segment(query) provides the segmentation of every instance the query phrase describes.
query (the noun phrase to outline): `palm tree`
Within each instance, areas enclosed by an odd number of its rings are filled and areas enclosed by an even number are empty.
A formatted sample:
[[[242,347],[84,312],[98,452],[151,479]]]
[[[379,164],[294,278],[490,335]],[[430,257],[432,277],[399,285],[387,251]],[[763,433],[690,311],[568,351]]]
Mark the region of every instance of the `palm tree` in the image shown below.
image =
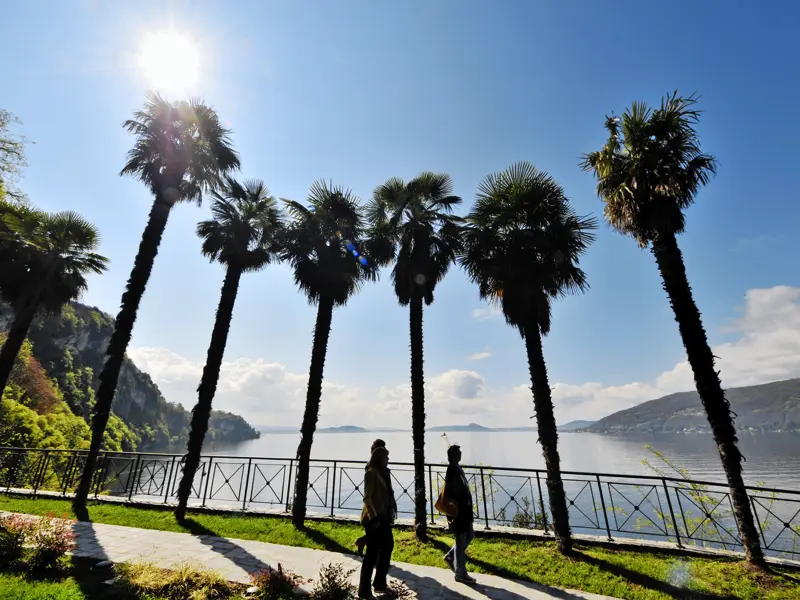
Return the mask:
[[[490,175],[480,184],[475,205],[467,220],[465,235],[465,251],[459,260],[472,281],[478,284],[480,297],[499,304],[507,323],[518,329],[525,343],[539,440],[546,465],[548,495],[554,530],[561,552],[569,553],[572,546],[566,497],[561,477],[558,438],[550,387],[541,340],[551,330],[551,302],[571,292],[585,291],[588,287],[585,275],[578,265],[579,259],[594,239],[595,219],[576,215],[561,187],[552,177],[526,162],[520,162],[502,172]]]
[[[369,251],[380,266],[394,263],[392,275],[396,295],[401,306],[409,306],[411,359],[412,433],[414,452],[415,494],[415,531],[419,539],[426,539],[427,523],[424,446],[425,418],[423,344],[423,303],[429,305],[433,302],[435,287],[444,277],[462,248],[460,220],[452,214],[453,207],[461,202],[461,198],[454,195],[449,175],[424,172],[407,183],[398,178],[390,179],[376,189],[368,209],[368,216],[372,227]]]
[[[183,522],[195,472],[200,464],[200,456],[217,386],[240,279],[243,273],[257,271],[267,266],[275,257],[278,249],[277,242],[282,229],[282,217],[281,212],[262,181],[250,180],[242,184],[228,177],[218,191],[212,192],[213,203],[211,207],[213,219],[198,223],[197,233],[203,240],[202,251],[205,256],[226,266],[226,272],[204,370],[198,390],[198,401],[193,410],[183,474],[178,491],[178,504],[175,513],[178,520]]]
[[[100,375],[92,426],[92,440],[73,503],[76,509],[84,511],[124,357],[131,337],[141,299],[146,288],[171,209],[176,202],[187,201],[201,202],[204,190],[219,185],[222,176],[239,168],[239,159],[231,144],[229,130],[221,124],[213,109],[195,100],[172,103],[151,92],[142,110],[136,112],[133,119],[125,121],[123,127],[136,136],[136,141],[120,174],[135,176],[146,185],[155,197],[115,323],[115,328],[106,351],[106,361]]]
[[[0,394],[6,386],[17,356],[35,316],[42,312],[57,314],[65,304],[78,298],[87,288],[86,275],[105,272],[108,259],[96,253],[100,238],[97,228],[74,212],[45,213],[25,206],[2,203],[0,208],[0,259],[3,264],[3,274],[0,283],[0,295],[12,306],[15,316],[5,341],[0,350]]]
[[[695,127],[699,121],[696,96],[682,97],[675,93],[663,97],[659,108],[653,109],[640,102],[634,102],[621,118],[607,116],[605,125],[610,137],[602,149],[585,155],[581,166],[594,174],[598,181],[597,192],[605,204],[604,213],[609,224],[620,233],[633,237],[641,248],[650,248],[654,256],[675,316],[700,398],[707,415],[728,481],[733,506],[748,561],[756,565],[764,565],[764,559],[742,475],[742,460],[730,405],[725,396],[699,311],[693,297],[677,238],[686,225],[684,211],[692,204],[701,187],[706,185],[716,170],[716,158],[702,152]]]
[[[334,306],[345,306],[350,297],[359,290],[364,281],[376,279],[377,271],[367,259],[359,254],[364,228],[364,221],[358,198],[348,190],[319,181],[312,184],[308,199],[308,207],[293,201],[285,201],[293,220],[287,231],[281,256],[291,264],[296,284],[312,305],[317,304],[317,313],[314,331],[306,402],[297,455],[295,490],[292,512],[293,523],[298,529],[304,526],[308,491],[310,454],[318,419],[322,392],[323,373]]]

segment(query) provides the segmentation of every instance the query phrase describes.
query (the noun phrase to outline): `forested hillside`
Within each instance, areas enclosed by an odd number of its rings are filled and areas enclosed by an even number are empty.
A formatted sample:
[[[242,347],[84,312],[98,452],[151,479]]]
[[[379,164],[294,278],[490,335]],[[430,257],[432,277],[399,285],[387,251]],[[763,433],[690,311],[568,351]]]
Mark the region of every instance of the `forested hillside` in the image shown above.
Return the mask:
[[[16,374],[15,387],[9,386],[2,397],[10,403],[2,410],[21,412],[25,409],[39,415],[58,414],[65,418],[74,415],[78,420],[68,419],[76,433],[72,440],[78,448],[82,439],[89,439],[87,423],[94,405],[94,391],[104,358],[104,352],[113,329],[113,318],[95,308],[75,303],[66,307],[59,316],[36,318],[28,336],[32,345],[27,356],[20,359]],[[181,406],[167,401],[149,376],[126,357],[120,377],[113,408],[114,417],[109,423],[109,435],[117,437],[117,442],[109,445],[110,449],[160,450],[181,444],[188,436],[190,413]],[[216,411],[212,414],[206,443],[232,443],[258,437],[259,433],[240,417],[226,412]],[[19,379],[26,370],[43,386],[42,380],[53,388],[53,400],[46,401],[53,406],[60,406],[54,413],[33,400],[18,402],[11,396],[25,394],[32,379]],[[10,429],[0,429],[0,444],[29,445],[39,438],[18,435],[12,440]],[[7,308],[0,306],[0,330],[7,329],[11,315]],[[85,437],[81,425],[86,426]]]
[[[706,414],[696,391],[677,393],[643,403],[634,407],[614,413],[583,429],[583,431],[601,433],[649,432],[710,432]],[[790,379],[760,385],[726,389],[726,396],[736,414],[735,422],[738,431],[789,432],[800,432],[800,379]]]

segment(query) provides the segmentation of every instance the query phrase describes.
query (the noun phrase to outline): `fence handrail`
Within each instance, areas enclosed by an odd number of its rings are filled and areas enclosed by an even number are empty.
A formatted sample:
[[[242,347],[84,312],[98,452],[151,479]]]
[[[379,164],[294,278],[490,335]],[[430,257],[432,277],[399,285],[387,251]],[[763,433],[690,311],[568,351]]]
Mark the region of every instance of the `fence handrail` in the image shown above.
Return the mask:
[[[710,486],[727,488],[729,483],[717,481],[700,480],[678,477],[656,475],[562,470],[560,474],[574,476],[645,480],[661,482],[682,483],[692,486]],[[491,471],[496,470],[513,473],[546,474],[546,469],[511,467],[503,467],[481,464],[461,464],[463,469],[473,471]],[[201,459],[213,458],[215,462],[227,460],[288,462],[297,459],[286,457],[247,456],[236,455],[202,454]],[[102,450],[100,454],[119,458],[145,456],[172,458],[183,458],[187,453],[144,452],[140,451],[130,452]],[[18,452],[86,454],[89,450],[79,449],[55,449],[0,446],[0,453],[9,451]],[[800,489],[777,488],[751,485],[745,485],[748,491],[764,492],[775,494],[800,494]],[[309,462],[317,464],[332,463],[350,466],[364,466],[367,461],[311,458]],[[446,469],[449,464],[425,462],[425,467]],[[407,467],[415,467],[413,462],[392,462],[392,466]]]

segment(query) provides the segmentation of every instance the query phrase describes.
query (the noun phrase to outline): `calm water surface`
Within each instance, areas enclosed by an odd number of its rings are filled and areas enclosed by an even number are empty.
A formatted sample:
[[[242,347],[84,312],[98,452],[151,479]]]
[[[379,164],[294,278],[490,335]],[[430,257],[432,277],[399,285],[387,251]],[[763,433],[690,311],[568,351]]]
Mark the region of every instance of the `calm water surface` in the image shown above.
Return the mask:
[[[562,433],[559,437],[559,448],[563,470],[629,474],[654,474],[642,461],[649,458],[656,465],[659,461],[644,447],[649,444],[678,466],[688,469],[691,478],[724,482],[718,456],[711,436],[671,434],[650,436],[615,436],[581,433]],[[800,490],[800,434],[741,434],[740,447],[747,460],[744,466],[745,481],[749,484],[764,482],[767,486]],[[535,432],[456,432],[447,435],[447,439],[462,446],[464,463],[489,465],[497,467],[545,468]],[[393,462],[409,462],[413,461],[411,433],[396,433],[319,434],[315,436],[312,458],[366,461],[372,440],[379,436],[386,441]],[[233,447],[216,449],[212,454],[280,458],[289,458],[295,456],[300,434],[264,433],[260,439],[248,441]],[[426,437],[426,461],[445,463],[447,443],[440,433],[429,433]]]

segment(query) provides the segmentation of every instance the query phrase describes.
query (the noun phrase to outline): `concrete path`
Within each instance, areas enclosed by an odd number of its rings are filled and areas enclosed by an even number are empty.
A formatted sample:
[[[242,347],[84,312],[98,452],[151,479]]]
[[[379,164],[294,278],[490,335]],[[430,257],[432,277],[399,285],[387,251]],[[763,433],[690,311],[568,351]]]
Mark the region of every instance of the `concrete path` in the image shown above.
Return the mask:
[[[330,564],[341,564],[347,569],[356,569],[352,580],[357,583],[359,560],[354,556],[318,550],[212,536],[167,532],[85,522],[79,522],[74,525],[77,544],[75,555],[118,562],[152,562],[165,567],[182,563],[193,564],[216,572],[233,581],[248,582],[248,574],[272,567],[276,569],[278,563],[306,580],[315,578],[321,567]],[[566,600],[609,600],[606,596],[548,587],[481,574],[474,574],[478,584],[472,587],[457,583],[449,570],[394,562],[389,577],[402,581],[421,600],[445,599],[540,600],[555,598]],[[307,584],[303,588],[310,589],[314,584]]]

